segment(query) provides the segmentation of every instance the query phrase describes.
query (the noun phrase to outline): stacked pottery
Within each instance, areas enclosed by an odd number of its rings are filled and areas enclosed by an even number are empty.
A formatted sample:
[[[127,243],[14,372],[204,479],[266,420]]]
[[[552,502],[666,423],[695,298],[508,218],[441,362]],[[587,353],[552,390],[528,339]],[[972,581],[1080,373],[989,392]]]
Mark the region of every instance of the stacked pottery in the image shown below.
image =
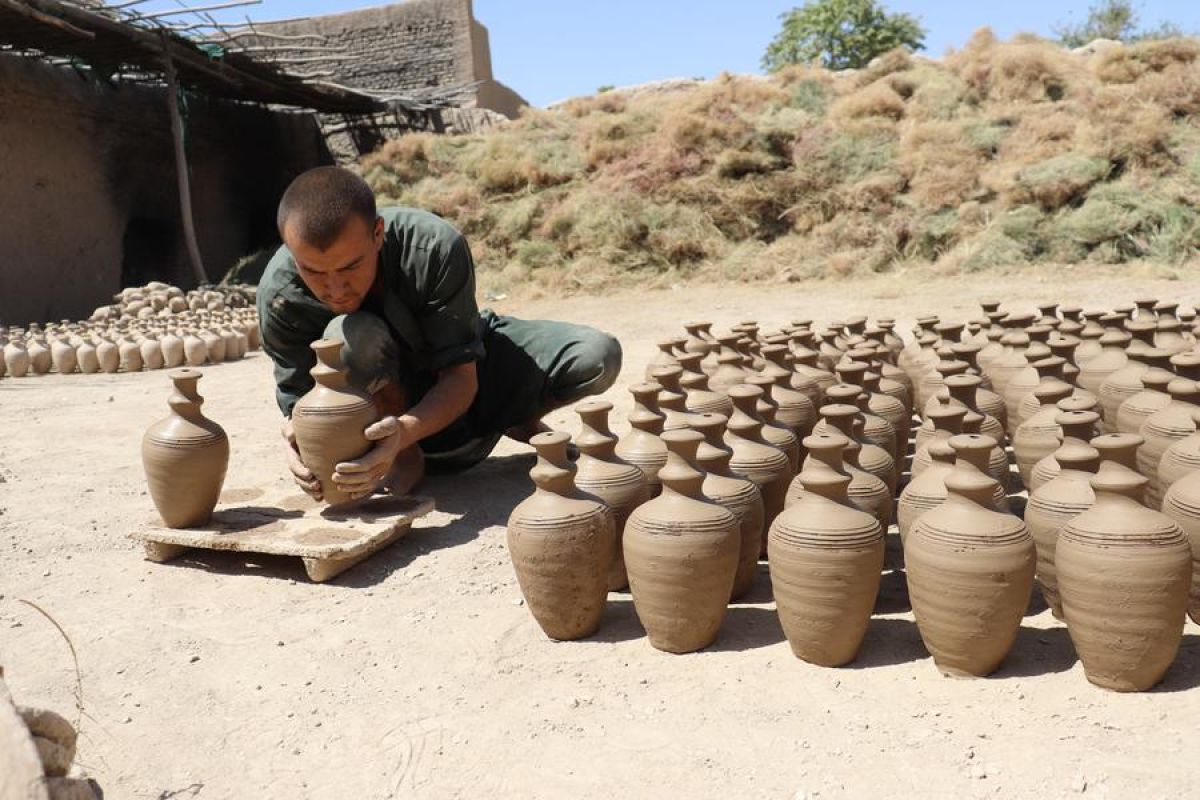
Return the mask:
[[[1064,525],[1058,538],[1055,559],[1063,616],[1089,682],[1118,691],[1144,691],[1158,683],[1172,663],[1180,644],[1189,598],[1189,585],[1192,573],[1192,553],[1183,531],[1170,517],[1142,506],[1136,497],[1141,494],[1147,479],[1115,462],[1105,460],[1090,481],[1096,498],[1091,508]]]
[[[371,449],[371,442],[365,437],[365,429],[379,418],[374,403],[367,393],[350,384],[341,359],[342,341],[335,339],[321,339],[311,344],[318,361],[310,371],[316,385],[294,405],[291,418],[301,460],[314,474],[320,483],[324,500],[331,506],[344,504],[359,498],[338,488],[332,479],[337,464],[360,458]]]
[[[629,387],[634,399],[633,409],[628,418],[631,429],[617,444],[615,452],[620,459],[641,468],[646,479],[652,497],[657,495],[662,488],[657,475],[667,461],[667,449],[660,437],[663,431],[664,417],[658,410],[657,398],[660,386],[653,382],[645,382]]]
[[[165,524],[172,528],[188,528],[208,524],[219,497],[227,468],[229,453],[228,437],[220,426],[203,415],[200,409],[204,399],[196,392],[201,373],[197,370],[182,369],[170,374],[175,389],[167,401],[172,413],[146,430],[142,442],[142,458],[151,497]]]
[[[768,534],[768,556],[772,586],[782,627],[795,656],[821,666],[841,666],[854,660],[865,635],[878,592],[884,558],[883,530],[876,518],[853,507],[847,493],[851,478],[845,472],[833,469],[827,461],[816,459],[808,461],[797,479],[805,489],[799,500],[776,518]],[[828,448],[834,450],[850,444],[843,436],[809,436],[804,443],[809,450],[823,448],[822,438],[833,439]]]
[[[926,512],[942,504],[949,495],[944,482],[960,460],[976,469],[990,473],[989,464],[990,456],[995,441],[985,436],[937,438],[928,443],[927,451],[930,457],[930,463],[920,474],[912,479],[902,492],[897,507],[897,523],[902,544],[915,523]],[[997,481],[993,491],[991,508],[1000,512],[1008,512],[1010,508],[1004,486]],[[951,438],[956,438],[957,449],[950,445]]]
[[[1054,455],[1060,471],[1044,484],[1031,491],[1024,518],[1037,547],[1037,581],[1041,588],[1044,599],[1055,617],[1062,619],[1062,611],[1057,582],[1055,563],[1055,549],[1060,530],[1065,525],[1092,506],[1095,497],[1089,482],[1099,466],[1100,454],[1096,449],[1074,437],[1064,436],[1063,443]],[[1098,420],[1096,412],[1061,412],[1056,421],[1065,429],[1094,426]]]
[[[997,482],[970,462],[959,462],[945,480],[948,496],[945,502],[921,516],[905,540],[905,557],[910,599],[921,636],[941,673],[953,676],[986,676],[996,669],[1012,647],[1031,593],[1036,561],[1035,547],[1027,528],[1017,517],[991,509]],[[954,437],[949,443],[955,448],[967,445],[963,437]]]
[[[567,458],[568,435],[559,431],[536,434],[529,442],[537,449],[538,461],[530,473],[536,487],[533,495],[516,506],[508,519],[507,544],[523,597],[533,616],[547,636],[556,640],[573,640],[591,635],[598,628],[605,605],[609,577],[613,562],[616,536],[612,512],[604,503],[578,489],[574,481],[575,467]]]
[[[626,520],[634,508],[650,499],[651,491],[645,476],[640,468],[621,459],[615,452],[617,439],[609,430],[608,417],[613,404],[602,400],[588,400],[575,407],[581,421],[580,432],[575,441],[580,453],[576,466],[575,485],[580,491],[593,495],[611,509],[616,537],[612,560],[608,573],[607,586],[610,591],[624,589],[628,584],[621,545]]]
[[[740,542],[738,564],[730,599],[736,600],[744,596],[751,587],[760,554],[763,550],[764,530],[764,506],[761,493],[753,482],[734,474],[728,466],[733,452],[724,444],[724,435],[727,419],[720,414],[702,414],[693,423],[693,427],[706,438],[697,448],[696,465],[706,474],[701,489],[705,497],[732,512],[739,522]]]
[[[659,474],[664,488],[658,497],[636,508],[628,520],[624,540],[624,554],[635,609],[653,647],[669,652],[684,653],[704,648],[714,641],[725,616],[738,565],[741,536],[737,517],[725,508],[703,497],[704,475],[691,465],[703,436],[694,430],[665,432],[663,438],[669,450],[667,464]]]

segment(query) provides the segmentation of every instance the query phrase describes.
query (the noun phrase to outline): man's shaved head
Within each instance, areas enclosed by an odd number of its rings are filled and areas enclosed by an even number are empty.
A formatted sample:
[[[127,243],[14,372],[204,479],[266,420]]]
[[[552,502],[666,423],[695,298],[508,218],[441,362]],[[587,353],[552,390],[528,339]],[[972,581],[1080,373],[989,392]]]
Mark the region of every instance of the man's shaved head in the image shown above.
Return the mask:
[[[290,226],[292,234],[320,250],[326,250],[333,245],[351,218],[360,217],[371,230],[377,217],[376,203],[372,191],[362,178],[343,168],[330,166],[311,169],[298,176],[285,191],[278,207],[277,224],[281,239]]]

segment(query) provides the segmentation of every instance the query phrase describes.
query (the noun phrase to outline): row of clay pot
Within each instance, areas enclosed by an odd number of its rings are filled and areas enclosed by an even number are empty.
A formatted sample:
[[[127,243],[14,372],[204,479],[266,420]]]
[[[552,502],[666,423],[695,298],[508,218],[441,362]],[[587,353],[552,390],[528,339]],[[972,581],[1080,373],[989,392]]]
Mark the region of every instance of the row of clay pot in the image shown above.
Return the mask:
[[[252,307],[232,311],[186,311],[166,319],[123,320],[115,323],[51,323],[43,327],[35,323],[27,331],[20,328],[0,329],[0,376],[21,377],[51,374],[138,372],[144,370],[213,364],[240,359],[247,353],[261,347],[257,315]]]
[[[167,402],[172,412],[148,428],[142,441],[142,459],[151,497],[165,525],[174,529],[207,525],[219,498],[229,459],[229,441],[222,427],[200,412],[203,401],[196,388],[202,372],[186,367],[170,373],[174,389]],[[340,506],[356,499],[338,489],[331,479],[337,464],[361,457],[371,446],[364,432],[379,417],[370,395],[350,384],[340,355],[343,342],[324,338],[310,345],[318,358],[311,372],[315,386],[299,399],[292,412],[293,429],[302,462],[312,470],[320,482],[325,503]]]

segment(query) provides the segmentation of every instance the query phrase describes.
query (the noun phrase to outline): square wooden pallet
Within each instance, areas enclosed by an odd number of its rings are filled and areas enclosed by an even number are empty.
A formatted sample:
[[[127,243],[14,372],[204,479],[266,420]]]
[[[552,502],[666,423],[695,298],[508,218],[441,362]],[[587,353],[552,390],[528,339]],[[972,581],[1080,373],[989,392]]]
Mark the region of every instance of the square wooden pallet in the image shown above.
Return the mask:
[[[161,563],[175,558],[190,549],[224,550],[300,557],[310,579],[315,582],[327,581],[403,537],[410,531],[412,521],[434,510],[434,500],[423,497],[373,497],[349,508],[331,509],[304,496],[290,493],[271,496],[256,488],[224,492],[209,524],[201,528],[183,529],[166,528],[157,516],[142,529],[131,533],[130,537],[144,544],[146,559]]]

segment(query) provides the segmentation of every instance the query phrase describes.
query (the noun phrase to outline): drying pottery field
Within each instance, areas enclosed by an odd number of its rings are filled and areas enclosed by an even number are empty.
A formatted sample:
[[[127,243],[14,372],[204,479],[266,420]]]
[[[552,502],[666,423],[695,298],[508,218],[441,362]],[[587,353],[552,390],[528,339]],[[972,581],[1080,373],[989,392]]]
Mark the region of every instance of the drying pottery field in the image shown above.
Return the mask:
[[[714,646],[678,657],[650,648],[627,593],[612,593],[597,635],[570,644],[548,641],[524,606],[504,541],[507,515],[531,490],[532,449],[505,440],[490,460],[460,477],[430,479],[419,491],[438,503],[407,537],[325,585],[310,583],[298,561],[231,553],[189,553],[169,564],[150,564],[127,535],[155,517],[139,459],[142,432],[166,412],[166,372],[0,379],[0,663],[16,700],[81,719],[77,761],[113,798],[664,797],[715,798],[915,797],[932,798],[1188,797],[1194,794],[1200,771],[1188,749],[1200,717],[1200,626],[1188,621],[1178,657],[1160,687],[1142,694],[1113,694],[1087,683],[1064,625],[1053,618],[1036,591],[1012,652],[999,671],[985,680],[942,678],[923,646],[909,606],[902,574],[888,571],[858,660],[846,668],[817,668],[793,657],[777,619],[764,564],[747,596],[732,606]],[[1019,277],[886,277],[819,284],[715,285],[592,296],[509,299],[493,304],[498,312],[587,323],[617,334],[626,349],[622,379],[604,396],[615,404],[613,429],[625,433],[631,384],[639,382],[658,341],[700,317],[722,328],[753,318],[768,328],[805,316],[822,323],[854,313],[896,317],[904,334],[922,312],[962,321],[979,315],[979,298],[996,298],[1009,310],[1031,311],[1042,300],[1105,308],[1149,296],[1195,306],[1200,290],[1185,281],[1135,279],[1083,268],[1030,271]],[[227,431],[232,454],[225,489],[247,499],[288,489],[269,359],[258,350],[240,361],[203,369],[204,412]],[[36,603],[62,625],[78,656],[78,683],[70,648],[52,624],[20,600]],[[566,408],[547,421],[574,434],[579,418]]]

